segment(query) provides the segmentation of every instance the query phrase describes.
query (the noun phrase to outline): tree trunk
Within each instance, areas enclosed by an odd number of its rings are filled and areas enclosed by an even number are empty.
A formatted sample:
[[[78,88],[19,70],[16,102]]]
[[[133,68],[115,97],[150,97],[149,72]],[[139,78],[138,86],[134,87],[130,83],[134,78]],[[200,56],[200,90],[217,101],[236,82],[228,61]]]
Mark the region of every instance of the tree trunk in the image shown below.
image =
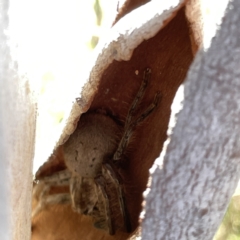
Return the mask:
[[[19,60],[15,54],[17,53],[15,46],[19,44],[18,33],[22,34],[24,26],[18,22],[18,31],[11,32],[11,24],[16,24],[17,18],[21,15],[15,14],[14,16],[9,14],[9,0],[3,0],[0,4],[0,77],[0,169],[0,175],[1,179],[0,190],[1,195],[0,200],[1,217],[0,230],[0,240],[6,240],[10,239],[21,240],[30,239],[31,226],[30,224],[31,206],[32,174],[32,163],[34,151],[35,135],[36,107],[36,103],[30,83],[26,78],[20,74],[18,66]],[[17,7],[15,2],[11,0],[11,6]],[[20,3],[26,6],[26,1]],[[23,14],[20,9],[18,14]]]
[[[151,190],[146,199],[146,212],[142,227],[142,239],[175,240],[187,239],[208,240],[212,239],[222,219],[239,178],[240,148],[240,43],[240,1],[234,0],[229,3],[221,26],[211,44],[209,49],[198,53],[188,75],[185,87],[185,97],[183,109],[180,113],[164,158],[163,169],[157,168],[152,176]]]

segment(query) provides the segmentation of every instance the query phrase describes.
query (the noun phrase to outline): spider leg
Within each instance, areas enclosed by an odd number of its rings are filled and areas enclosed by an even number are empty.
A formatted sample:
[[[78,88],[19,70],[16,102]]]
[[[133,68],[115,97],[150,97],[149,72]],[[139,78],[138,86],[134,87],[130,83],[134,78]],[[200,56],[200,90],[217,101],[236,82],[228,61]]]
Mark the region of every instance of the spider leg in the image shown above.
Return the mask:
[[[94,179],[96,184],[100,188],[102,193],[105,200],[105,208],[107,216],[107,221],[109,233],[110,235],[114,235],[114,231],[111,217],[111,211],[108,197],[105,186],[106,186],[106,182],[103,176],[99,175],[101,176],[99,176]]]
[[[86,178],[78,176],[73,176],[70,181],[70,193],[72,201],[72,206],[73,210],[79,213],[87,215],[91,215],[95,206],[96,205],[98,200],[97,198],[96,189],[96,185],[93,178]]]
[[[71,199],[69,193],[62,193],[64,194],[49,195],[44,197],[44,201],[41,201],[34,209],[32,213],[32,218],[33,218],[40,212],[46,208],[46,206],[60,204],[69,204],[71,203]]]
[[[56,187],[61,186],[68,186],[69,184],[69,180],[71,175],[69,171],[67,170],[63,170],[65,171],[58,172],[53,174],[53,175],[41,178],[42,179],[35,180],[36,183],[33,189],[33,197],[38,201],[37,206],[33,209],[32,214],[32,218],[33,218],[48,205],[57,204],[62,203],[60,204],[70,203],[70,198],[69,193],[49,195],[49,190],[50,192],[51,187],[56,186]]]
[[[38,184],[34,186],[33,191],[33,197],[38,200],[37,206],[32,210],[32,218],[33,218],[41,211],[46,207],[45,200],[48,193],[50,189],[50,186],[43,183],[38,183]]]
[[[60,186],[62,182],[63,184],[65,180],[69,180],[71,178],[71,174],[69,170],[65,169],[67,170],[60,171],[55,173],[50,176],[43,177],[35,180],[35,182],[41,181],[39,182],[42,182],[49,183]]]
[[[103,166],[105,168],[109,175],[112,179],[115,184],[118,194],[119,203],[120,205],[121,211],[123,218],[125,227],[127,232],[131,232],[131,224],[128,212],[126,207],[126,203],[123,192],[122,183],[121,177],[119,175],[113,168],[109,163],[104,163]]]
[[[145,93],[146,88],[149,80],[151,76],[151,70],[150,68],[146,68],[143,74],[143,80],[136,96],[133,101],[128,113],[125,124],[124,129],[126,129],[129,125],[131,122],[132,116],[133,116],[138,104],[142,99]]]
[[[84,209],[83,212],[80,205],[81,193],[80,189],[81,187],[81,179],[77,177],[72,177],[70,180],[70,186],[69,184],[70,190],[70,194],[72,203],[72,207],[73,211],[81,213],[85,214],[84,213]]]
[[[134,121],[128,125],[124,131],[123,137],[122,138],[115,153],[114,152],[113,160],[120,160],[123,153],[130,139],[134,129],[135,129],[135,127],[145,120],[153,111],[156,108],[159,101],[161,95],[158,91],[155,95],[154,99],[153,101],[145,111]]]

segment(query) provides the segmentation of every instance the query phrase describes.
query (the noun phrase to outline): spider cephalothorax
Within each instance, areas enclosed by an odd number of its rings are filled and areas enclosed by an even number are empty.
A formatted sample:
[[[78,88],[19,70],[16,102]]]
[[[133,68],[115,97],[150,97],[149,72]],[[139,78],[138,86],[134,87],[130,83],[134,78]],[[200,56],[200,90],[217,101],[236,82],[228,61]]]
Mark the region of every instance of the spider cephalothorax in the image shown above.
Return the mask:
[[[124,127],[120,126],[110,116],[95,112],[86,113],[81,116],[79,123],[75,131],[69,138],[63,147],[64,157],[65,162],[68,169],[59,174],[62,183],[68,183],[70,186],[70,193],[73,210],[77,212],[91,216],[93,218],[95,227],[108,230],[111,235],[118,229],[124,229],[129,232],[131,231],[131,226],[126,204],[123,184],[120,176],[118,172],[119,163],[122,159],[127,147],[135,127],[148,117],[156,107],[160,98],[160,94],[156,93],[153,101],[144,112],[140,116],[133,118],[145,92],[151,71],[148,67],[144,72],[142,84],[130,108],[126,118]],[[57,177],[51,176],[49,185],[58,185]],[[42,181],[48,182],[43,179]]]
[[[94,178],[101,174],[102,163],[108,159],[112,157],[118,146],[119,138],[121,131],[120,127],[109,117],[102,114],[94,113],[88,113],[81,116],[81,119],[77,128],[64,145],[64,156],[65,162],[69,170],[74,174],[83,178]]]

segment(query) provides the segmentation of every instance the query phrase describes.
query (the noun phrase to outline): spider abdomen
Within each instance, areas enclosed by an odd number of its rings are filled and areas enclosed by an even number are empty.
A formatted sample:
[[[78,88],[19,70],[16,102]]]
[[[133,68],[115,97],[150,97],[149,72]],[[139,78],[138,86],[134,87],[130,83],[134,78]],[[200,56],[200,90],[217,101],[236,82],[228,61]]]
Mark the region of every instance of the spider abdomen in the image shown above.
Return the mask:
[[[112,119],[104,114],[96,113],[88,113],[83,115],[82,115],[76,130],[69,138],[67,142],[64,145],[64,154],[65,162],[70,171],[75,175],[88,178],[94,178],[100,174],[103,161],[113,155],[117,147],[119,139],[120,133],[120,128],[116,122]]]

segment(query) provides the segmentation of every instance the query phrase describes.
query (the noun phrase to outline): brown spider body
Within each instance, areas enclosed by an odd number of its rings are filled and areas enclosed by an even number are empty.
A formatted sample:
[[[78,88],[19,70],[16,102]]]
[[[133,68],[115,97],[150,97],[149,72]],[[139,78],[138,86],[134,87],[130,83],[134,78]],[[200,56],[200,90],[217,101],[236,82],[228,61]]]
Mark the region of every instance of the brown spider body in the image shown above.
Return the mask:
[[[107,223],[108,230],[110,234],[114,234],[116,227],[114,227],[116,218],[113,213],[114,205],[118,205],[118,210],[115,212],[121,212],[124,225],[127,232],[131,232],[131,226],[126,205],[122,186],[119,186],[121,179],[114,165],[115,162],[120,161],[127,147],[135,127],[145,119],[156,108],[159,98],[159,93],[156,94],[153,103],[138,117],[133,120],[132,119],[137,108],[143,97],[152,71],[148,67],[144,72],[142,83],[136,96],[129,110],[125,123],[124,129],[121,129],[115,121],[108,116],[98,113],[87,113],[82,116],[75,131],[64,145],[63,149],[65,162],[72,175],[72,179],[70,187],[70,191],[72,198],[72,204],[75,211],[92,216],[96,216],[95,226],[106,229],[104,222]],[[99,220],[103,214],[105,209],[105,221]],[[119,201],[119,205],[114,203]]]
[[[94,221],[94,225],[98,228],[109,230],[113,228],[113,223],[116,218],[116,212],[112,211],[113,209],[112,205],[118,205],[118,199],[114,198],[117,193],[113,185],[110,181],[107,181],[107,176],[106,171],[102,168],[102,164],[113,158],[113,154],[117,149],[120,137],[121,129],[115,121],[108,116],[98,113],[88,113],[81,116],[81,119],[77,128],[64,145],[64,156],[65,162],[68,168],[72,173],[72,182],[70,185],[70,190],[72,197],[72,203],[74,210],[80,213],[92,216]],[[95,178],[99,178],[102,175],[105,182],[104,184],[107,185],[105,190],[107,195],[113,192],[115,192],[110,199],[114,199],[115,203],[106,205],[104,198],[95,183]],[[106,189],[111,189],[110,192]],[[113,233],[112,230],[109,231]]]
[[[93,217],[94,226],[98,228],[107,230],[111,236],[118,229],[128,232],[132,231],[130,218],[127,207],[125,196],[124,184],[119,172],[121,169],[121,163],[123,159],[130,140],[135,128],[149,116],[156,107],[160,98],[160,94],[156,93],[153,101],[137,118],[135,113],[138,107],[141,102],[148,84],[149,79],[151,75],[151,69],[147,68],[144,72],[142,82],[127,114],[124,127],[119,126],[110,116],[97,112],[90,112],[82,115],[75,131],[63,145],[63,155],[67,170],[55,174],[50,177],[45,179],[46,186],[41,194],[43,201],[36,210],[35,215],[47,201],[51,202],[50,198],[46,199],[45,194],[51,186],[68,184],[70,188],[70,198],[64,194],[55,198],[55,203],[62,203],[64,198],[64,203],[71,200],[72,207],[75,212]]]
[[[119,126],[109,117],[102,114],[96,113],[88,113],[83,115],[82,115],[78,126],[74,133],[70,137],[64,145],[64,156],[65,162],[68,168],[74,175],[85,178],[94,178],[101,174],[102,166],[103,161],[105,161],[113,157],[113,155],[116,150],[118,146],[121,130]]]

